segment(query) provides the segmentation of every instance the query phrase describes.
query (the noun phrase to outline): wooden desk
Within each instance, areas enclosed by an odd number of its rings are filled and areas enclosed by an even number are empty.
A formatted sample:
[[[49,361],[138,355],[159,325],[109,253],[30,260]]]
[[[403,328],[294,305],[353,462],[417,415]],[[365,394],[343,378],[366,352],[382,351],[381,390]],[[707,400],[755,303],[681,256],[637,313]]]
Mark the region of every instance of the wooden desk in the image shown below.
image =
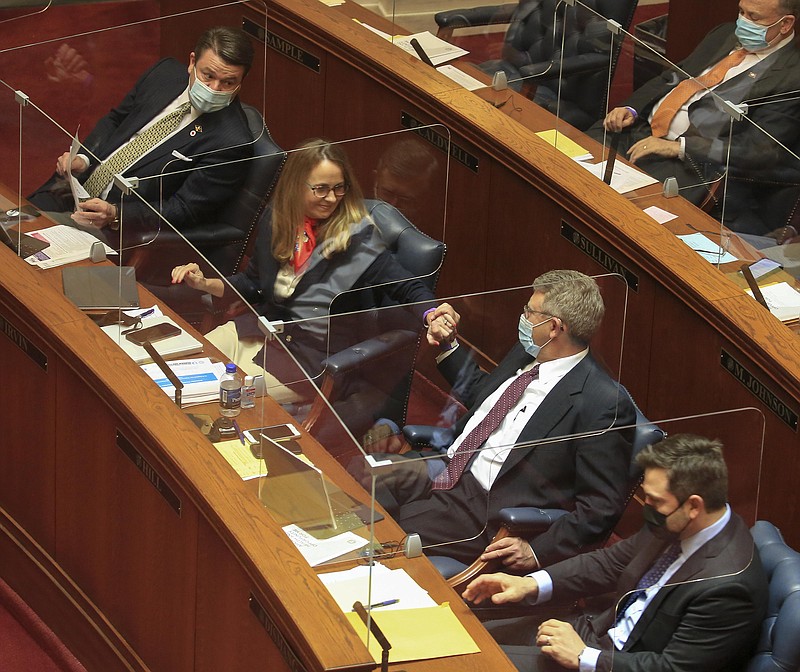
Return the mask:
[[[375,667],[366,649],[315,574],[261,504],[201,433],[119,348],[61,294],[60,269],[45,272],[29,266],[0,245],[0,365],[12,394],[6,395],[1,413],[4,433],[0,455],[0,574],[42,617],[88,667],[94,670],[234,671],[239,670],[369,670]],[[426,558],[392,560],[386,564],[404,567],[438,602],[449,601],[482,650],[479,654],[402,665],[407,670],[510,671],[514,668],[456,594],[444,582]],[[301,446],[327,474],[355,496],[364,493],[309,435],[302,437]],[[267,403],[262,418],[268,425],[291,420],[278,406]],[[380,533],[399,540],[403,532],[390,520],[381,523]]]

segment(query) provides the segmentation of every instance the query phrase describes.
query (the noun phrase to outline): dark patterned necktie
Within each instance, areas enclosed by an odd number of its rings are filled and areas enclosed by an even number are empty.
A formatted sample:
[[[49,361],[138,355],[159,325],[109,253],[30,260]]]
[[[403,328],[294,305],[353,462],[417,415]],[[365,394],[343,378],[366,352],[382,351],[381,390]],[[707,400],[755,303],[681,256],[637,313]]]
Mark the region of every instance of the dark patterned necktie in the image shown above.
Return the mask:
[[[453,455],[446,469],[438,475],[432,484],[432,490],[449,490],[456,484],[463,473],[472,456],[485,442],[497,428],[507,414],[518,402],[528,385],[534,380],[538,379],[539,365],[537,364],[532,369],[519,375],[506,389],[486,416],[465,438]]]
[[[154,147],[178,129],[180,123],[191,107],[191,103],[186,102],[148,128],[124,146],[120,148],[99,165],[85,182],[84,186],[87,192],[93,197],[98,197],[112,181],[114,175],[120,173],[137,161]]]
[[[636,590],[631,592],[622,602],[619,607],[615,621],[615,625],[618,625],[623,619],[628,608],[651,587],[657,583],[662,577],[667,569],[681,554],[681,545],[678,540],[668,547],[651,567],[641,578],[637,584]]]

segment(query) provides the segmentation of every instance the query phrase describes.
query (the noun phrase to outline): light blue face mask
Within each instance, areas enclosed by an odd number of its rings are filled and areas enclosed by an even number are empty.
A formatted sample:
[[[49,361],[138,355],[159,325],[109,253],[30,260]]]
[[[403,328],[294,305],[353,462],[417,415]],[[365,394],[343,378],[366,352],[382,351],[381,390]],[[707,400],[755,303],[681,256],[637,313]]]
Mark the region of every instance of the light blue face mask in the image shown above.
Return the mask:
[[[194,108],[203,113],[211,113],[223,109],[229,105],[239,87],[232,91],[225,92],[215,91],[199,80],[195,67],[195,80],[189,91],[189,98],[191,103]]]
[[[743,16],[739,15],[736,22],[735,35],[744,49],[751,52],[759,51],[768,48],[770,45],[766,38],[767,31],[785,18],[785,16],[767,26],[755,23],[747,19]]]
[[[534,325],[527,320],[523,314],[521,314],[518,326],[518,335],[520,343],[528,354],[535,358],[537,357],[542,348],[549,344],[551,338],[542,346],[537,345],[533,340],[532,335],[532,329],[549,321],[550,318]]]

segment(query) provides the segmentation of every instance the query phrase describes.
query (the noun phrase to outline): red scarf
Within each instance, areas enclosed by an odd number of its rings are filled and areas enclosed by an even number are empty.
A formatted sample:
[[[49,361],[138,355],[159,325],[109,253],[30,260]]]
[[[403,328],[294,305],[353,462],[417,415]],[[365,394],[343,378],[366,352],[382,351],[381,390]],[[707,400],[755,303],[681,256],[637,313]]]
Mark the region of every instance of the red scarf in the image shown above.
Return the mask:
[[[306,217],[304,220],[303,230],[298,233],[295,243],[293,261],[295,273],[299,272],[309,259],[316,245],[316,236],[315,231],[316,225],[316,221]]]

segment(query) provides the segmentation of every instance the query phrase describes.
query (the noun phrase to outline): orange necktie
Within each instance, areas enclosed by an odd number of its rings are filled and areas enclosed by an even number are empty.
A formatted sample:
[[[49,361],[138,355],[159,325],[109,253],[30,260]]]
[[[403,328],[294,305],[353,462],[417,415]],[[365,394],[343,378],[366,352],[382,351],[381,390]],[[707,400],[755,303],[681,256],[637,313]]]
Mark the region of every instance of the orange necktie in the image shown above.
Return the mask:
[[[738,49],[722,59],[719,63],[706,73],[696,78],[690,78],[682,81],[666,96],[654,115],[651,122],[651,132],[654,137],[664,137],[667,133],[674,117],[684,104],[700,90],[715,86],[722,82],[728,70],[740,64],[746,56],[750,53],[743,49]]]

